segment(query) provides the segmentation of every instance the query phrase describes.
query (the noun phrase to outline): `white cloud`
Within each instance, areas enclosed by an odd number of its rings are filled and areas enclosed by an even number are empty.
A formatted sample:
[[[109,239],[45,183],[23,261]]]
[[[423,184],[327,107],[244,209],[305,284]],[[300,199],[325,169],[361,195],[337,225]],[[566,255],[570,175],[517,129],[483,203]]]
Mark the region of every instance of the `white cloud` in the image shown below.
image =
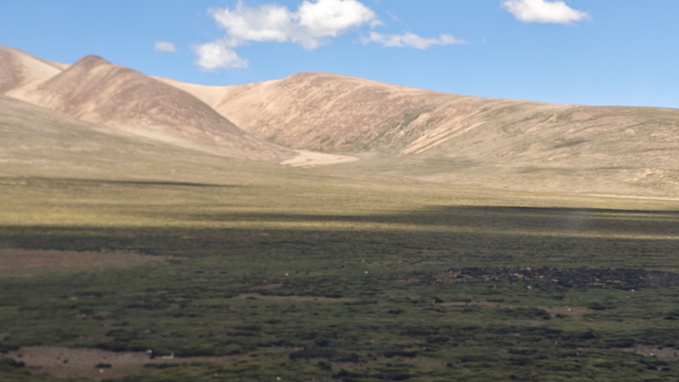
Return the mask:
[[[225,8],[213,11],[213,16],[216,22],[227,31],[225,40],[232,48],[251,42],[263,42],[267,41],[280,42],[290,41],[300,44],[306,48],[312,50],[326,43],[328,38],[336,37],[350,30],[368,24],[375,26],[379,24],[376,14],[357,0],[316,0],[315,2],[305,1],[300,5],[297,11],[293,12],[286,7],[277,5],[264,5],[258,8],[247,7],[240,1],[234,9]]]
[[[240,1],[234,11],[227,8],[214,11],[213,16],[215,20],[219,25],[227,30],[227,39],[230,45],[235,47],[250,41],[260,42],[269,41],[276,41],[281,42],[288,41],[294,29],[293,20],[293,14],[285,7],[274,5],[265,5],[259,8],[253,8],[245,6]]]
[[[244,5],[244,1],[240,0],[233,9],[227,8],[211,10],[212,15],[217,24],[226,31],[225,36],[221,39],[194,47],[194,51],[198,56],[196,63],[202,70],[216,70],[222,68],[247,67],[247,60],[238,56],[235,49],[248,44],[266,42],[289,42],[298,44],[309,50],[313,50],[330,42],[330,40],[346,33],[351,30],[367,27],[372,29],[383,24],[372,10],[358,0],[304,0],[295,11],[277,4],[270,4],[253,7]],[[424,38],[411,33],[400,35],[388,35],[371,32],[369,37],[362,37],[363,43],[375,42],[387,46],[408,46],[420,49],[425,49],[432,45],[449,45],[463,42],[446,33],[436,38]]]
[[[324,43],[324,38],[331,37],[335,37],[346,32],[347,30],[369,24],[373,27],[377,26],[379,22],[375,13],[364,5],[356,0],[318,0],[314,3],[304,1],[296,14],[300,31],[299,41],[308,49],[313,49],[319,45]]]
[[[199,45],[194,47],[194,52],[199,56],[195,63],[202,69],[208,71],[213,71],[222,68],[243,68],[248,66],[248,61],[238,56],[236,52],[221,41],[217,41]]]
[[[234,9],[225,8],[211,11],[218,25],[227,31],[223,39],[195,47],[194,51],[198,56],[196,63],[203,70],[215,70],[221,68],[246,67],[248,64],[246,60],[238,56],[234,48],[254,42],[291,42],[299,44],[305,48],[311,50],[328,43],[329,39],[339,36],[352,29],[368,25],[374,27],[381,24],[375,13],[357,0],[317,0],[313,1],[304,1],[295,12],[283,6],[272,4],[264,5],[257,8],[245,6],[241,0]]]
[[[176,52],[176,48],[174,44],[169,42],[155,42],[154,44],[154,48],[156,51],[165,52]]]
[[[386,47],[413,47],[419,49],[426,49],[432,45],[448,45],[465,43],[464,40],[457,39],[453,36],[448,34],[442,34],[437,38],[425,38],[412,33],[407,33],[402,35],[390,34],[382,34],[377,32],[371,31],[367,37],[362,37],[361,39],[364,44],[367,44],[373,42],[380,44]]]
[[[585,12],[575,10],[571,8],[562,1],[532,0],[504,0],[502,3],[503,7],[515,16],[519,20],[523,22],[553,23],[564,24],[570,24],[576,21],[579,21],[590,16]]]

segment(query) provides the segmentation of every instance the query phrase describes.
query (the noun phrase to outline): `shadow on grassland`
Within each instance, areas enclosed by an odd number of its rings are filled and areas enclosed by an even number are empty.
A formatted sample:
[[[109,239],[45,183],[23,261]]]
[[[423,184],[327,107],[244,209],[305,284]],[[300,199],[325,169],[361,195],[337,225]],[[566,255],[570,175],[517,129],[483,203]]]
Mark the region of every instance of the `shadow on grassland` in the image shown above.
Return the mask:
[[[211,222],[254,222],[299,223],[372,223],[381,224],[389,231],[389,225],[402,224],[418,227],[447,227],[454,231],[455,227],[471,229],[493,230],[499,233],[506,231],[512,234],[522,230],[527,236],[535,232],[561,234],[565,235],[577,233],[599,233],[603,236],[631,236],[635,235],[672,236],[679,240],[679,211],[647,211],[616,209],[548,208],[526,207],[445,206],[415,211],[408,211],[400,213],[375,215],[349,215],[266,213],[214,213],[178,214],[171,217],[177,220]],[[168,217],[163,214],[153,214],[159,217]]]
[[[442,207],[425,210],[388,215],[310,215],[250,213],[163,215],[167,218],[188,223],[184,226],[117,228],[37,226],[0,226],[0,247],[84,250],[114,249],[161,255],[247,257],[257,261],[274,260],[299,261],[312,259],[333,262],[368,258],[374,261],[393,261],[449,263],[458,266],[486,266],[490,263],[496,266],[585,266],[670,268],[679,266],[676,250],[679,243],[679,212],[594,209],[497,207]],[[262,222],[261,227],[255,226],[216,228],[219,222]],[[311,222],[327,222],[350,223],[339,229],[332,225],[307,226]],[[198,225],[194,222],[215,222],[215,227]],[[266,226],[266,222],[285,222],[280,226]]]

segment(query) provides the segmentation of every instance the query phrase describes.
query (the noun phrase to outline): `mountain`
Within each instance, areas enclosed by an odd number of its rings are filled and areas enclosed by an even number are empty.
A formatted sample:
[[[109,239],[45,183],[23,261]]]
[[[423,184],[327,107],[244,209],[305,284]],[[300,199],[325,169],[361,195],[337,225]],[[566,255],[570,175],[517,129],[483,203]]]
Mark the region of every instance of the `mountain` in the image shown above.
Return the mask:
[[[0,85],[4,94],[81,121],[95,131],[126,138],[125,142],[143,142],[239,159],[251,159],[295,166],[326,165],[322,172],[355,175],[383,176],[506,189],[679,197],[679,109],[563,105],[524,101],[473,97],[411,88],[340,75],[321,73],[299,73],[280,80],[236,86],[210,87],[151,77],[94,56],[88,56],[69,66],[39,59],[17,50],[4,48],[0,50]]]
[[[0,94],[3,94],[13,89],[24,87],[43,81],[56,75],[69,66],[67,65],[37,58],[25,52],[16,49],[4,47],[0,47],[0,87]]]
[[[286,177],[293,170],[276,164],[259,161],[248,161],[229,158],[123,133],[105,126],[84,121],[16,99],[0,95],[0,178],[0,185],[22,184],[43,178],[64,179],[66,183],[78,179],[86,184],[91,180],[91,190],[96,193],[101,184],[116,183],[158,185],[160,191],[164,186],[205,185],[249,186],[263,183],[266,187],[286,181]]]
[[[197,96],[246,131],[281,144],[302,149],[358,153],[372,151],[400,154],[423,154],[481,159],[502,158],[557,161],[583,153],[600,151],[600,144],[651,146],[658,150],[671,149],[679,138],[676,133],[679,122],[679,109],[580,106],[462,96],[386,84],[344,76],[320,73],[301,73],[280,80],[237,86],[209,87],[162,80]]]
[[[243,129],[261,138],[298,149],[351,153],[365,157],[360,163],[352,163],[352,170],[379,175],[409,175],[423,180],[473,184],[505,188],[527,188],[538,190],[573,190],[670,194],[679,194],[679,109],[565,105],[464,96],[410,88],[332,74],[316,73],[301,73],[279,80],[238,86],[210,87],[184,84],[168,80],[164,81],[195,95]]]
[[[169,83],[195,95],[245,130],[283,145],[303,149],[342,152],[361,152],[365,151],[400,152],[415,135],[404,130],[405,125],[425,110],[431,109],[437,105],[462,97],[453,95],[386,84],[352,77],[320,73],[301,73],[283,79],[239,86],[215,87],[204,87],[165,80]]]
[[[4,93],[9,96],[89,122],[106,125],[119,132],[167,143],[186,148],[204,151],[228,157],[276,162],[292,157],[296,154],[291,150],[265,142],[246,133],[198,99],[183,91],[165,84],[136,71],[109,62],[97,56],[87,56],[66,69],[36,82],[31,86],[15,87]]]

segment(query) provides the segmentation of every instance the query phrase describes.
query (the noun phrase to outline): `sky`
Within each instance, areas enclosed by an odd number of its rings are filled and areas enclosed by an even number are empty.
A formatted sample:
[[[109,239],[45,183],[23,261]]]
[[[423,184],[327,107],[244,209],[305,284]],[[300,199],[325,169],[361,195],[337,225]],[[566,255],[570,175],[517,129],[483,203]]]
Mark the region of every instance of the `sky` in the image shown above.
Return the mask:
[[[89,54],[99,55],[110,61],[148,74],[204,85],[234,85],[276,79],[307,71],[343,74],[390,83],[465,95],[591,105],[657,106],[679,109],[679,0],[417,0],[22,0],[0,0],[0,45],[15,48],[52,61],[72,63]]]

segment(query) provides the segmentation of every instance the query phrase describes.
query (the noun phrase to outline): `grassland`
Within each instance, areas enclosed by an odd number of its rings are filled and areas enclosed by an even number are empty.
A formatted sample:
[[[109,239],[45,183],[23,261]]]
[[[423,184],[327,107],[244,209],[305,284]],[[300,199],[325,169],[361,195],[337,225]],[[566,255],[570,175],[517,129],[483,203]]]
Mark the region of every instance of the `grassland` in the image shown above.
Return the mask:
[[[150,364],[139,374],[116,378],[123,381],[286,381],[373,381],[396,380],[438,381],[573,380],[676,380],[679,376],[677,320],[679,316],[679,203],[667,200],[606,198],[459,188],[415,182],[326,175],[318,170],[278,169],[234,163],[212,180],[158,174],[144,179],[90,179],[35,177],[7,177],[0,179],[0,248],[86,251],[92,255],[114,251],[146,255],[159,259],[110,267],[14,270],[0,271],[0,350],[5,353],[36,346],[60,346],[101,351],[174,353],[178,358],[201,357],[198,362]],[[44,374],[7,356],[0,356],[0,381],[53,381],[64,380]]]

